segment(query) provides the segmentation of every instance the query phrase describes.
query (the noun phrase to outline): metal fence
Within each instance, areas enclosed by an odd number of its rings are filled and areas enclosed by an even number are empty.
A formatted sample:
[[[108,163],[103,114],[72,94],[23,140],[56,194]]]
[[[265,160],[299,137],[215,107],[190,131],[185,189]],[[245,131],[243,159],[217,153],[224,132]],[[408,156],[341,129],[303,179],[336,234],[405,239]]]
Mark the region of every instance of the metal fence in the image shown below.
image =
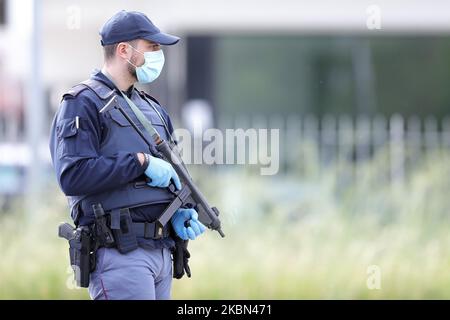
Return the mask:
[[[218,127],[223,131],[227,128],[272,128],[279,129],[280,147],[279,151],[280,167],[281,173],[289,174],[296,170],[304,174],[312,174],[325,172],[351,166],[357,168],[374,159],[380,158],[380,175],[386,174],[390,179],[401,181],[407,178],[409,172],[425,157],[431,154],[446,157],[445,151],[450,151],[450,116],[439,119],[431,115],[424,118],[420,118],[416,116],[406,117],[398,114],[388,117],[380,115],[371,116],[327,115],[320,117],[316,115],[292,115],[285,117],[280,115],[270,116],[256,115],[258,116],[242,115],[232,118],[220,118]],[[27,158],[26,146],[22,141],[19,128],[21,124],[3,119],[0,123],[0,149],[4,154],[0,155],[0,159],[9,163],[17,158],[17,163],[25,165],[23,160]],[[48,153],[47,140],[44,139],[42,154]]]
[[[320,174],[326,172],[333,172],[337,174],[344,168],[352,168],[357,179],[359,168],[370,162],[378,161],[377,169],[380,176],[384,176],[388,179],[402,183],[408,178],[408,174],[426,157],[432,155],[444,160],[447,155],[446,151],[450,151],[450,117],[439,119],[431,115],[424,118],[416,116],[407,117],[397,114],[388,117],[380,115],[371,116],[327,115],[321,117],[311,114],[303,116],[293,115],[288,117],[276,116],[271,117],[257,116],[240,116],[221,120],[220,128],[279,128],[280,140],[280,172],[289,174],[298,169],[303,174]]]

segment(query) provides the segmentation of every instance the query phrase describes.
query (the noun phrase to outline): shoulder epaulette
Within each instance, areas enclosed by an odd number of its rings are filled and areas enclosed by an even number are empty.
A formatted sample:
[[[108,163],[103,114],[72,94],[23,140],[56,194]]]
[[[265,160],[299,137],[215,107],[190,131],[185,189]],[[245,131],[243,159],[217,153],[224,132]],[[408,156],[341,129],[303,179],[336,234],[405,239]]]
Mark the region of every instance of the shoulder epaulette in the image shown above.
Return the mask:
[[[89,79],[82,82],[81,81],[81,85],[83,85],[92,90],[100,99],[105,100],[109,98],[114,94],[115,94],[115,90],[112,89],[102,82],[97,80],[91,79]]]
[[[62,99],[66,98],[67,97],[73,97],[73,98],[77,96],[78,94],[88,88],[86,86],[81,84],[77,84],[71,88],[65,93],[63,95]]]

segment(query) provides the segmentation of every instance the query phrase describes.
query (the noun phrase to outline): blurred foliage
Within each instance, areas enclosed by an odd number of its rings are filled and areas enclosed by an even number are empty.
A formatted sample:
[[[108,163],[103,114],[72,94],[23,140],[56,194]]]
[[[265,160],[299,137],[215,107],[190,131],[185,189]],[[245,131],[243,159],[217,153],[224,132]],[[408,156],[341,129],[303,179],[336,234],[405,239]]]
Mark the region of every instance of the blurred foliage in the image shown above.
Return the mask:
[[[450,235],[448,231],[450,205],[447,194],[450,184],[448,177],[450,154],[436,151],[417,163],[403,185],[380,176],[380,170],[386,166],[386,158],[382,151],[376,158],[355,167],[347,163],[320,169],[314,155],[309,155],[307,170],[302,165],[292,168],[288,175],[258,176],[253,168],[221,168],[206,170],[193,166],[191,170],[212,203],[220,208],[226,238],[222,239],[214,232],[208,232],[198,240],[190,242],[192,279],[174,280],[173,299],[186,299],[283,299],[331,298],[342,299],[393,299],[403,298],[448,299],[450,295],[450,280],[449,265]],[[0,222],[0,299],[89,299],[86,289],[72,289],[72,276],[68,268],[67,242],[57,237],[57,226],[60,221],[68,220],[66,205],[61,193],[55,190],[48,190],[43,205],[27,215],[17,203],[15,212],[3,213]],[[368,266],[377,265],[381,271],[381,290],[369,290],[366,286]]]

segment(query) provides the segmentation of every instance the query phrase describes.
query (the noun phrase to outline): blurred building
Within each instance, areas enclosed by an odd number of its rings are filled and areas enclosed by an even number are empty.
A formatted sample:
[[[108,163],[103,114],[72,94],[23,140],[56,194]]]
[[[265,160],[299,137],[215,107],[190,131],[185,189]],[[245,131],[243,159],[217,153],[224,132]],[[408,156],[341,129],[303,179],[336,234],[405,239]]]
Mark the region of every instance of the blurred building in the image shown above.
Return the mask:
[[[211,1],[203,0],[190,1],[172,0],[145,1],[139,0],[96,2],[85,0],[40,0],[42,11],[42,59],[43,85],[45,92],[45,121],[44,128],[48,128],[63,92],[88,76],[93,69],[102,65],[102,50],[100,46],[98,31],[104,22],[120,9],[144,11],[161,29],[182,36],[182,41],[178,45],[166,48],[166,67],[160,79],[146,88],[167,107],[179,124],[182,107],[192,101],[201,101],[212,108],[215,121],[220,116],[246,114],[295,114],[314,113],[318,115],[340,113],[352,114],[397,113],[425,115],[431,113],[441,116],[447,113],[450,102],[447,86],[450,81],[450,5],[449,1],[391,0],[367,1],[308,1],[286,0]],[[29,46],[32,27],[32,0],[0,0],[0,141],[22,139],[24,127],[23,123],[25,84],[30,71],[29,58],[33,53]]]
[[[380,82],[388,81],[393,77],[386,75],[397,62],[403,63],[402,68],[408,69],[407,61],[417,68],[423,59],[433,59],[436,70],[446,66],[448,45],[446,35],[450,30],[450,3],[444,0],[424,1],[385,0],[376,2],[375,7],[372,1],[298,1],[294,0],[272,1],[214,1],[200,0],[187,2],[179,0],[159,1],[110,1],[106,4],[84,0],[76,1],[61,1],[43,0],[42,43],[43,56],[42,67],[47,97],[50,103],[49,114],[57,107],[61,93],[88,76],[92,69],[102,65],[102,53],[97,32],[105,20],[121,9],[145,11],[163,30],[180,35],[184,39],[178,46],[166,48],[167,66],[162,78],[149,89],[179,116],[179,108],[191,99],[204,99],[218,111],[283,112],[373,112],[379,109],[387,112],[398,102],[398,107],[407,109],[398,98],[386,97],[386,90],[379,88]],[[29,68],[26,63],[27,47],[31,16],[29,7],[32,0],[14,1],[0,0],[0,57],[2,82],[11,82],[16,96],[20,95],[21,81]],[[399,95],[408,98],[408,84],[398,84]],[[371,18],[380,18],[380,28],[369,29]],[[447,95],[434,99],[440,110],[447,101]],[[449,71],[443,75],[440,71],[440,80],[450,80]],[[399,78],[408,79],[406,73],[398,72]],[[1,102],[0,110],[6,110],[5,102]],[[420,80],[410,85],[421,86]],[[16,97],[11,104],[18,104]]]

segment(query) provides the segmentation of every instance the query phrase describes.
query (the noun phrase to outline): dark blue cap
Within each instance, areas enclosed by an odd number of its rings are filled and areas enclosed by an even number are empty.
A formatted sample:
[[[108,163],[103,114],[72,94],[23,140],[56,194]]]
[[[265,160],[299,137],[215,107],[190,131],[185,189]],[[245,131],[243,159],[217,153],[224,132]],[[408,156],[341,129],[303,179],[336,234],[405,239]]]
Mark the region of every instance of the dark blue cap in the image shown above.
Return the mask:
[[[151,21],[145,14],[139,12],[122,10],[109,19],[102,27],[99,33],[101,36],[101,42],[102,46],[139,39],[149,40],[164,45],[172,45],[177,43],[180,38],[172,35],[161,32]]]

